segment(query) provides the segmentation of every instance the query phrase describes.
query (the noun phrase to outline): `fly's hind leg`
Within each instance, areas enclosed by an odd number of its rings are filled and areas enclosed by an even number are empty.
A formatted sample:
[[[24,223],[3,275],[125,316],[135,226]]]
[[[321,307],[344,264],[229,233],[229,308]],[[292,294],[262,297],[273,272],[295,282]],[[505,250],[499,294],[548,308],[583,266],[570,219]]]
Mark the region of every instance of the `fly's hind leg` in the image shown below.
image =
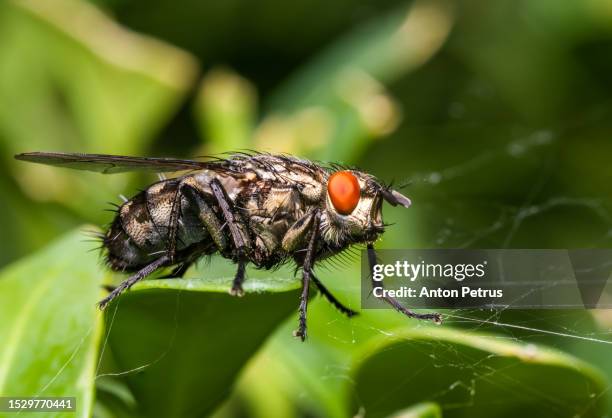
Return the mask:
[[[239,214],[235,209],[225,190],[218,180],[213,179],[210,184],[211,189],[216,200],[222,212],[230,232],[234,245],[236,251],[235,255],[235,259],[238,265],[238,269],[234,278],[230,292],[233,296],[243,296],[244,292],[242,287],[245,277],[245,270],[248,259],[248,250],[250,247],[250,239],[246,227]]]
[[[118,286],[112,290],[112,292],[98,303],[99,308],[103,310],[107,305],[124,291],[132,287],[137,282],[143,279],[158,269],[170,263],[170,258],[166,255],[165,255],[147,265],[124,281]]]
[[[153,261],[122,282],[117,287],[113,288],[109,295],[103,299],[98,304],[99,308],[103,310],[108,304],[126,290],[130,289],[134,284],[148,276],[160,268],[174,264],[177,246],[177,242],[178,222],[182,192],[181,192],[183,184],[181,184],[178,189],[171,210],[165,254]]]
[[[212,210],[207,204],[198,191],[191,185],[183,181],[179,186],[173,203],[169,226],[167,249],[164,255],[147,265],[124,281],[118,286],[114,288],[109,288],[110,294],[105,298],[99,302],[98,306],[103,309],[114,299],[119,296],[122,292],[129,289],[137,282],[148,276],[160,268],[174,264],[177,248],[177,241],[179,220],[179,216],[181,209],[181,198],[185,197],[198,206],[198,211],[199,217],[212,238],[216,246],[222,251],[226,248],[227,243],[224,237],[221,233],[221,224]],[[175,268],[172,273],[173,277],[181,277],[196,259],[183,262]]]
[[[225,252],[228,243],[226,237],[221,233],[222,225],[218,218],[205,199],[200,191],[192,185],[185,183],[182,188],[181,191],[188,200],[197,206],[198,217],[212,240],[215,246],[221,253]],[[182,277],[189,268],[197,260],[197,256],[184,262],[175,268],[171,273],[173,277]]]

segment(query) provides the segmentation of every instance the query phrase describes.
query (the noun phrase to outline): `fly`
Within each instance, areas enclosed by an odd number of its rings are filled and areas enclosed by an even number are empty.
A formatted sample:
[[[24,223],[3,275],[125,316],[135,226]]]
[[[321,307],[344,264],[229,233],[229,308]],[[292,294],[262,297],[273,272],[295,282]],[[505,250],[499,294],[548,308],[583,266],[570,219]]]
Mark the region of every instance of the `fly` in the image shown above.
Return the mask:
[[[139,170],[161,173],[165,172],[188,171],[185,175],[156,182],[121,205],[114,220],[103,237],[106,260],[112,270],[133,273],[98,303],[101,310],[131,286],[161,268],[173,267],[172,277],[181,277],[194,262],[202,256],[217,253],[238,265],[230,292],[233,296],[242,296],[246,264],[251,263],[259,268],[270,269],[292,260],[302,272],[302,287],[299,308],[299,323],[294,335],[304,341],[306,337],[306,314],[311,282],[340,312],[350,317],[357,313],[342,304],[313,273],[316,262],[340,253],[355,244],[366,244],[369,264],[371,268],[377,263],[373,243],[385,231],[381,213],[383,200],[394,206],[410,207],[410,200],[367,173],[333,164],[327,166],[291,156],[260,153],[238,153],[226,158],[203,161],[90,154],[34,152],[15,155],[16,159],[31,162],[108,174]],[[385,301],[398,311],[410,317],[440,322],[441,318],[437,313],[416,313],[404,307],[392,297],[383,297]],[[382,287],[381,283],[373,281],[373,287]]]

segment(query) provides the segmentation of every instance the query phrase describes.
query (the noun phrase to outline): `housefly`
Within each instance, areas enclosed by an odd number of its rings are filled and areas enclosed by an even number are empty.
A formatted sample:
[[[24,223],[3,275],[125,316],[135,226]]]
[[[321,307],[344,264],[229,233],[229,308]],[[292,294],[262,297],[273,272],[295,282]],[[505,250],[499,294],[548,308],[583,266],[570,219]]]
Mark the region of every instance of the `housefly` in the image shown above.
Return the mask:
[[[306,336],[306,314],[311,282],[339,311],[350,317],[357,313],[342,304],[315,275],[313,270],[316,262],[335,255],[355,244],[366,244],[371,268],[377,263],[373,243],[383,233],[382,206],[383,200],[394,206],[410,207],[410,200],[367,173],[333,164],[325,165],[287,155],[274,155],[263,153],[239,153],[206,161],[89,154],[35,152],[15,155],[18,160],[108,174],[139,170],[158,172],[186,171],[181,176],[156,182],[121,205],[114,220],[103,237],[106,260],[111,269],[132,274],[98,303],[101,309],[134,284],[161,268],[173,267],[172,275],[179,278],[201,256],[217,253],[237,264],[237,269],[230,291],[231,295],[242,296],[246,264],[251,263],[259,268],[270,269],[292,260],[302,272],[302,287],[299,308],[299,321],[295,336],[304,340]],[[391,297],[383,297],[385,301],[402,313],[410,317],[440,322],[440,315],[433,313],[416,313],[404,307]],[[373,281],[375,287],[383,286]]]

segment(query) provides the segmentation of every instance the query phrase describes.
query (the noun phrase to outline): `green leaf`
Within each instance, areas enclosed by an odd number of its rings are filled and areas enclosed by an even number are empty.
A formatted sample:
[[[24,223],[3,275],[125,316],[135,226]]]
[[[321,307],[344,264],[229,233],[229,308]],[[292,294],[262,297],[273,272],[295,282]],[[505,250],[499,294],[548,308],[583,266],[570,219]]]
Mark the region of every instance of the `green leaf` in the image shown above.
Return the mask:
[[[374,338],[364,345],[355,359],[355,398],[359,399],[359,407],[365,409],[368,417],[384,417],[403,407],[425,400],[436,401],[448,416],[497,417],[535,416],[542,417],[572,416],[595,417],[604,415],[606,406],[605,393],[608,383],[599,371],[583,361],[559,351],[537,345],[520,343],[490,335],[442,327],[423,327],[410,329],[403,328]]]
[[[0,389],[0,396],[76,396],[77,417],[90,417],[93,400],[94,378],[97,365],[97,350],[102,324],[102,315],[96,310],[95,303],[102,294],[100,287],[104,276],[95,253],[89,252],[83,242],[83,231],[72,232],[43,250],[9,266],[0,273]],[[73,412],[57,416],[76,416]]]
[[[87,218],[102,221],[100,211],[92,211],[92,202],[103,203],[101,193],[114,196],[125,190],[127,176],[104,177],[13,161],[12,154],[28,151],[48,150],[136,155],[146,153],[147,146],[173,115],[195,80],[198,66],[194,58],[184,51],[148,37],[137,34],[119,25],[89,3],[75,0],[58,0],[51,3],[32,0],[5,1],[0,6],[0,107],[12,110],[0,113],[0,139],[12,170],[20,174],[14,176],[24,192],[35,200],[59,202]]]
[[[262,380],[266,382],[266,387],[279,398],[295,409],[294,416],[321,416],[339,418],[350,416],[354,411],[350,411],[344,396],[347,386],[351,386],[350,365],[353,357],[353,353],[370,334],[363,311],[358,317],[347,318],[330,305],[323,297],[317,296],[309,303],[308,316],[308,338],[304,344],[296,344],[291,339],[291,330],[296,327],[296,317],[289,317],[248,366],[239,383],[237,397],[248,402],[252,410],[258,411],[257,417],[274,416],[274,405],[265,398],[257,397],[256,393]],[[351,308],[358,309],[359,305],[347,297],[347,289],[342,287],[342,282],[349,277],[335,277],[336,283],[332,280],[326,280],[320,275],[328,288],[334,288],[333,293],[344,303]]]
[[[216,262],[198,272],[203,278],[151,280],[141,282],[108,308],[107,321],[109,331],[107,353],[114,363],[114,367],[106,372],[113,374],[119,373],[131,389],[142,414],[146,416],[200,416],[211,412],[226,398],[239,371],[281,321],[297,309],[300,283],[289,270],[270,278],[267,272],[249,271],[244,287],[246,294],[242,299],[228,295],[233,275],[227,274],[236,267],[223,259]]]
[[[442,413],[441,409],[438,404],[433,403],[429,402],[427,403],[421,403],[402,410],[396,412],[392,414],[389,418],[442,418]]]
[[[323,299],[319,298],[311,302],[309,310],[309,339],[306,344],[292,346],[286,337],[295,321],[291,317],[250,364],[239,384],[238,396],[259,408],[266,408],[265,400],[259,401],[248,398],[260,380],[268,381],[268,387],[295,407],[302,414],[336,417],[352,416],[364,410],[366,416],[386,416],[420,402],[429,401],[437,403],[444,411],[444,416],[512,416],[515,411],[533,410],[536,416],[558,416],[560,406],[570,411],[578,411],[585,416],[600,416],[606,408],[606,382],[600,370],[573,356],[536,344],[520,342],[520,336],[488,334],[471,330],[453,328],[451,322],[438,326],[409,319],[392,311],[364,310],[357,318],[345,319]],[[487,399],[503,399],[493,407]],[[338,296],[347,301],[346,294],[336,291]],[[273,358],[280,366],[268,365]]]

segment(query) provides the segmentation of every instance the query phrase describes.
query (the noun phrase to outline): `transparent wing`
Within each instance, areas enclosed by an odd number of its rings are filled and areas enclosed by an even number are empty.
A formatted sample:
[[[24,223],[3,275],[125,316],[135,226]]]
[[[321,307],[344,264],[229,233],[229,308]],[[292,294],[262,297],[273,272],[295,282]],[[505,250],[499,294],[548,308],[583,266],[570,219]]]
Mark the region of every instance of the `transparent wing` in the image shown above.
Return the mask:
[[[192,170],[206,168],[210,163],[197,161],[181,159],[138,157],[97,154],[65,153],[40,152],[16,154],[15,158],[19,160],[42,164],[81,170],[93,171],[105,174],[110,174],[134,171],[169,172],[173,171]]]

